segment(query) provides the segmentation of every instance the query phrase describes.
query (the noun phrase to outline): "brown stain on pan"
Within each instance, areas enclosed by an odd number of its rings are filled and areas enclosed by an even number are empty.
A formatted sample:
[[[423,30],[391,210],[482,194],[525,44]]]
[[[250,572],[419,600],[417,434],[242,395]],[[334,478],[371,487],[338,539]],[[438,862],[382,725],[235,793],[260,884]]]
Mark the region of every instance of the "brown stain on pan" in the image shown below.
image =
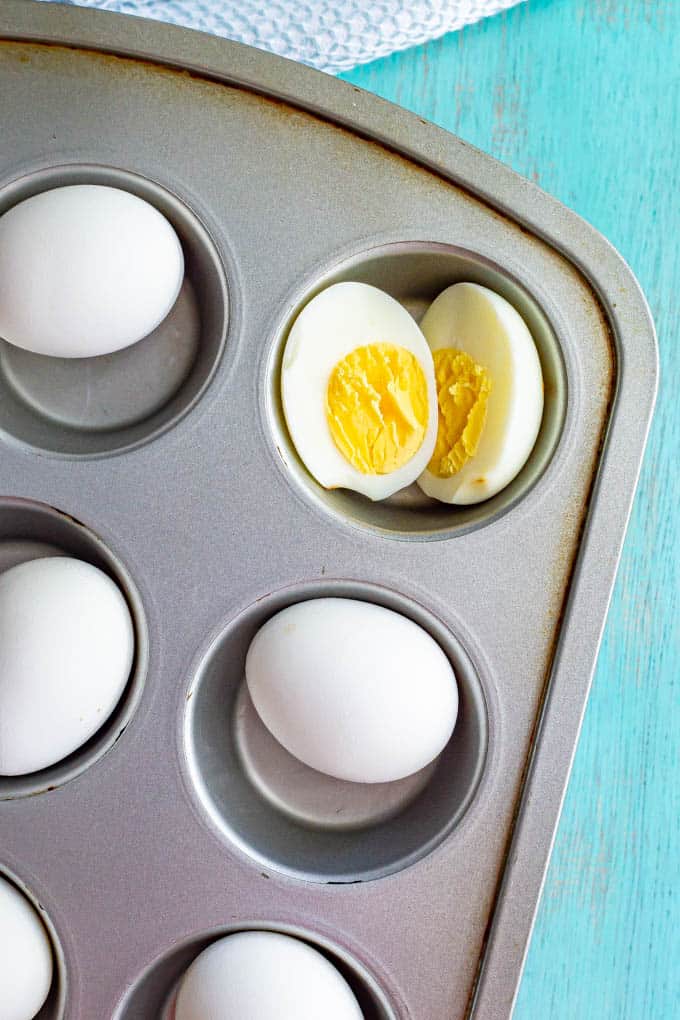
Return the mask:
[[[279,99],[245,86],[232,84],[215,77],[143,58],[126,57],[87,48],[49,43],[29,43],[0,39],[0,53],[11,61],[25,65],[47,52],[63,57],[60,70],[68,70],[78,79],[79,74],[73,63],[80,55],[118,75],[148,82],[150,73],[158,80],[174,84],[185,82],[204,87],[209,95],[214,95],[215,88],[240,96],[248,95],[286,120],[288,128],[307,133],[311,122],[336,133],[339,140],[361,138],[367,146],[391,160],[393,169],[398,169],[404,177],[417,182],[426,180],[440,184],[444,192],[456,191],[463,194],[483,208],[500,223],[524,235],[541,247],[546,258],[561,265],[587,292],[587,301],[597,305],[605,335],[611,339],[610,326],[599,298],[582,272],[552,247],[538,234],[469,188],[413,157],[404,155],[397,149],[358,130],[353,130],[291,101]],[[344,146],[336,155],[346,159],[347,169],[352,170],[356,166]],[[361,89],[348,83],[337,82],[342,88],[361,93]],[[611,358],[616,361],[615,344],[610,340]],[[422,125],[436,127],[421,118],[416,118]],[[374,96],[388,108],[394,105]],[[404,110],[405,116],[415,116]]]
[[[392,159],[393,163],[408,179],[436,181],[447,191],[453,189],[465,195],[484,208],[498,221],[530,238],[544,249],[546,256],[556,260],[584,285],[595,300],[599,301],[583,274],[533,231],[501,210],[469,188],[411,156],[405,156],[396,148],[357,129],[351,129],[289,100],[279,99],[251,87],[233,84],[215,76],[140,57],[121,56],[84,47],[42,42],[29,43],[0,38],[0,51],[18,63],[28,64],[45,52],[62,55],[66,59],[62,67],[77,73],[71,63],[76,55],[86,56],[91,62],[107,68],[115,73],[148,81],[150,72],[158,79],[178,84],[184,81],[206,87],[212,93],[216,86],[225,91],[241,95],[250,95],[277,112],[280,117],[288,121],[289,128],[307,132],[311,121],[335,132],[344,139],[360,137],[368,146]],[[404,110],[405,116],[412,117],[427,128],[438,126]],[[338,80],[339,87],[361,94],[365,90]],[[373,96],[387,108],[392,108],[394,104]],[[346,161],[348,170],[355,169],[351,158]]]
[[[183,83],[204,88],[207,95],[214,96],[215,89],[241,97],[248,96],[260,105],[264,105],[287,123],[287,128],[308,135],[310,123],[337,134],[338,142],[336,156],[350,172],[355,169],[354,156],[345,143],[360,137],[370,149],[388,159],[401,176],[417,185],[425,180],[439,185],[444,195],[454,191],[462,194],[482,208],[501,225],[525,236],[541,249],[542,256],[568,273],[582,290],[584,305],[595,309],[601,333],[608,348],[609,371],[603,374],[600,385],[604,401],[610,402],[610,393],[617,360],[616,347],[608,318],[600,299],[582,272],[536,233],[468,188],[382,142],[290,102],[277,99],[251,88],[226,83],[218,78],[142,58],[127,57],[85,48],[48,43],[29,43],[0,39],[0,53],[11,61],[25,65],[46,53],[62,57],[60,69],[68,71],[76,78],[81,77],[73,62],[80,57],[106,68],[119,76],[148,83],[150,77],[175,85]],[[356,86],[340,83],[350,91],[362,92]],[[384,100],[386,108],[393,105]]]

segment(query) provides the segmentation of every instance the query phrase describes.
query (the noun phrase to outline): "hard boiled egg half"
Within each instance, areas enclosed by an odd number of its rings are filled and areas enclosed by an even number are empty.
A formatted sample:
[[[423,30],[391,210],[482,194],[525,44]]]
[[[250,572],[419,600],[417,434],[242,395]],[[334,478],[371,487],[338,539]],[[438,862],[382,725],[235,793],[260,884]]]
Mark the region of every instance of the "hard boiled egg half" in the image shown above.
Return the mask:
[[[281,380],[283,408],[290,436],[306,468],[327,489],[342,487],[356,491],[373,500],[384,499],[415,481],[425,469],[433,453],[437,432],[437,402],[432,356],[420,328],[401,304],[380,289],[360,282],[344,282],[328,286],[303,308],[290,330],[283,357]]]
[[[438,413],[438,432],[434,452],[418,481],[420,488],[429,496],[450,504],[474,504],[492,497],[512,481],[524,465],[535,443],[543,415],[543,382],[540,362],[531,333],[518,312],[503,297],[480,285],[466,282],[452,285],[437,297],[425,314],[421,327],[432,352],[437,385]]]

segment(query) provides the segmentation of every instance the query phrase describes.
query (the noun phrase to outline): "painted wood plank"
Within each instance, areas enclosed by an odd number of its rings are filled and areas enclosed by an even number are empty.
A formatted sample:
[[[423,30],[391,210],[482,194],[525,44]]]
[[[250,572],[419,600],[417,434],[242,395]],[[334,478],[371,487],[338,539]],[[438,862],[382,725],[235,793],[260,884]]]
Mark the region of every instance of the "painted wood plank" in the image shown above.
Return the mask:
[[[514,1019],[670,1020],[680,1016],[680,790],[678,677],[680,673],[680,403],[674,391],[680,372],[678,297],[680,289],[680,203],[678,197],[680,150],[680,4],[677,0],[532,0],[512,11],[431,44],[353,71],[344,77],[446,127],[538,182],[600,229],[627,257],[647,293],[659,331],[662,363],[661,394],[575,765]]]

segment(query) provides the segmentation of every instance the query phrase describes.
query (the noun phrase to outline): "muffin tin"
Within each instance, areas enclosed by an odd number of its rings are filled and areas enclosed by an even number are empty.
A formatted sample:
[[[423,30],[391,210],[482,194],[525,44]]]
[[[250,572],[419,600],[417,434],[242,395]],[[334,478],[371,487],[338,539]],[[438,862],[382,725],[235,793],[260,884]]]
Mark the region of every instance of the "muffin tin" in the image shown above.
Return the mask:
[[[136,620],[137,655],[130,683],[116,712],[88,744],[65,762],[29,777],[0,780],[0,869],[30,893],[48,919],[59,967],[42,1020],[138,1020],[171,1015],[174,985],[191,959],[218,934],[257,927],[292,932],[324,951],[349,978],[368,1020],[497,1020],[509,1017],[574,750],[654,401],[657,346],[646,305],[627,266],[600,235],[533,185],[434,126],[341,82],[260,52],[184,30],[100,12],[7,0],[0,11],[0,88],[3,97],[0,213],[30,194],[65,183],[102,182],[128,189],[157,205],[177,228],[188,262],[182,301],[156,334],[120,355],[69,364],[0,349],[0,567],[57,550],[97,563],[117,579]],[[319,488],[300,465],[285,429],[278,394],[279,360],[295,311],[327,282],[356,278],[380,285],[418,315],[444,285],[474,279],[503,293],[525,315],[537,342],[546,384],[546,410],[536,450],[512,486],[479,507],[449,508],[410,490],[383,504]],[[461,690],[460,722],[437,767],[406,788],[372,792],[294,771],[258,727],[243,690],[243,657],[251,634],[275,610],[301,599],[330,594],[368,599],[410,615],[438,640],[456,668]]]

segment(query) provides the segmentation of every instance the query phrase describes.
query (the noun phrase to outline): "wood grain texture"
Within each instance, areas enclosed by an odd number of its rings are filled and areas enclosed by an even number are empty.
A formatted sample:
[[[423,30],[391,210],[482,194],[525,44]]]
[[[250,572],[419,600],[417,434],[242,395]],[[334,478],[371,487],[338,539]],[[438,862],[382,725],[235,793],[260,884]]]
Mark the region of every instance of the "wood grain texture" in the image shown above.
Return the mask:
[[[678,198],[680,155],[680,3],[675,0],[531,0],[511,12],[404,54],[356,70],[343,76],[436,122],[507,163],[568,204],[601,230],[627,258],[648,296],[660,336],[662,375],[660,398],[567,798],[515,1013],[515,1020],[575,1020],[673,1020],[680,1017],[680,790],[678,677],[680,673],[680,468],[680,404],[674,391],[680,375],[678,296],[680,289],[680,205]]]

